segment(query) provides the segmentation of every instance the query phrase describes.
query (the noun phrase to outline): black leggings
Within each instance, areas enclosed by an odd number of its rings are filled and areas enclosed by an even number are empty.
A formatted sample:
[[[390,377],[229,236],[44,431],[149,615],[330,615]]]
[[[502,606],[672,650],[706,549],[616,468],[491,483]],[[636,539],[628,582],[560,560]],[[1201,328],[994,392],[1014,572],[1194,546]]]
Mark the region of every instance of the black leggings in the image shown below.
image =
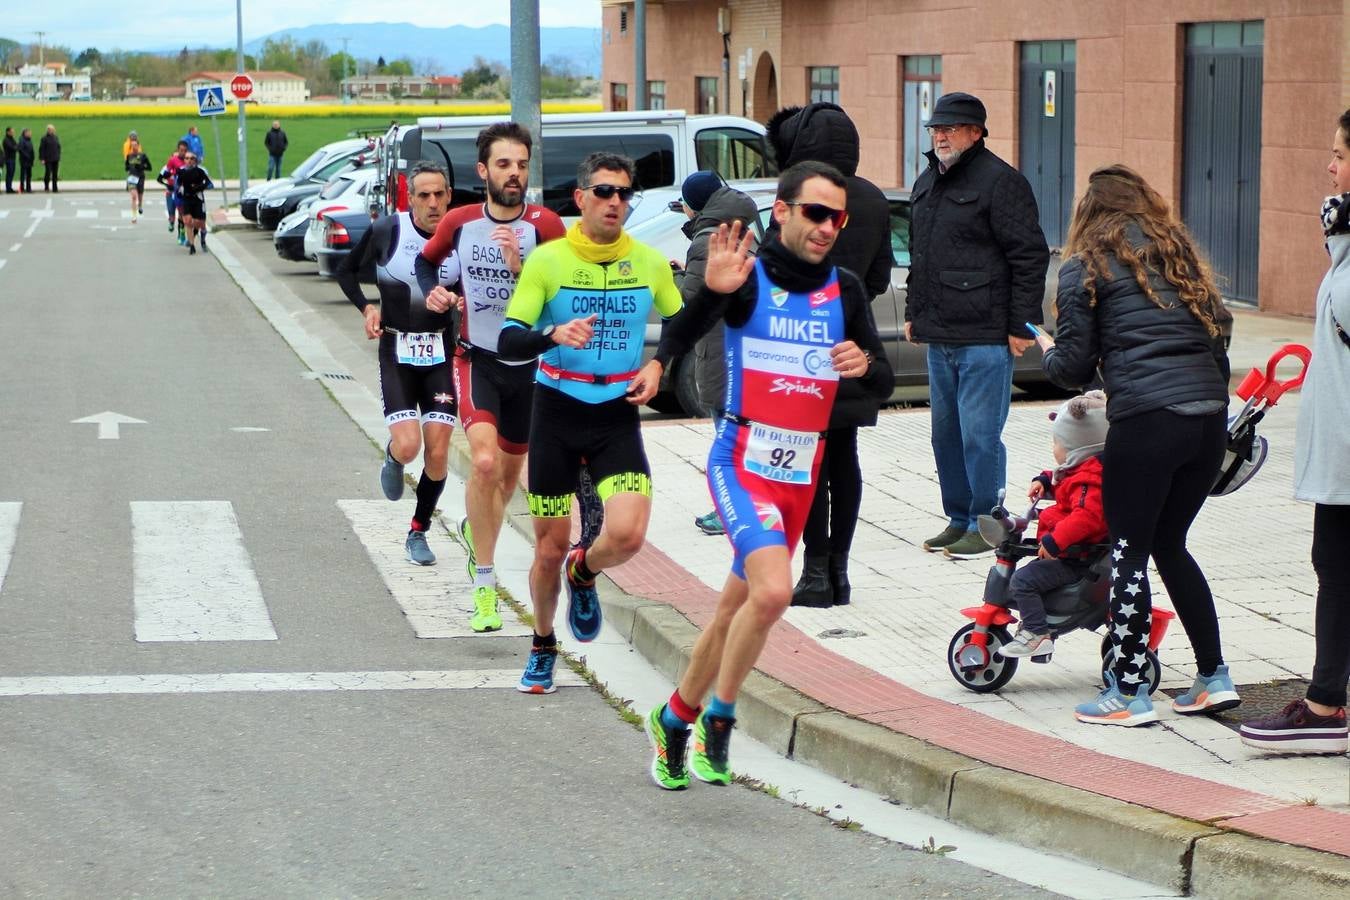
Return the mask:
[[[1202,571],[1186,549],[1187,532],[1202,507],[1218,471],[1226,443],[1226,412],[1197,416],[1183,416],[1163,409],[1111,422],[1103,457],[1103,499],[1107,523],[1114,543],[1113,558],[1110,636],[1116,651],[1114,674],[1123,693],[1133,694],[1141,683],[1141,670],[1151,626],[1151,593],[1148,580],[1148,561],[1151,556],[1190,641],[1199,671],[1208,674],[1223,662],[1217,618],[1212,595]]]
[[[829,554],[848,555],[855,531],[862,498],[862,476],[858,457],[857,426],[827,430],[824,451],[814,497],[803,535],[804,555],[819,557]]]
[[[1343,707],[1347,701],[1347,682],[1350,678],[1350,552],[1350,506],[1317,504],[1315,508],[1312,550],[1312,563],[1318,579],[1315,619],[1316,656],[1311,684],[1307,692],[1307,699],[1325,705]]]

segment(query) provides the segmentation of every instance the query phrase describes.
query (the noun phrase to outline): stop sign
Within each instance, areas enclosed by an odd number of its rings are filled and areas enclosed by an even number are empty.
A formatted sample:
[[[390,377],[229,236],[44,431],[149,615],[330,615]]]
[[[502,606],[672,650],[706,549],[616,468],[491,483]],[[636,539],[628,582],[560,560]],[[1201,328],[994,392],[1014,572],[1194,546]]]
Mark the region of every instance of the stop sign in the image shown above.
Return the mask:
[[[254,89],[254,83],[251,77],[246,74],[241,74],[234,76],[230,83],[230,89],[232,96],[239,100],[248,100]]]

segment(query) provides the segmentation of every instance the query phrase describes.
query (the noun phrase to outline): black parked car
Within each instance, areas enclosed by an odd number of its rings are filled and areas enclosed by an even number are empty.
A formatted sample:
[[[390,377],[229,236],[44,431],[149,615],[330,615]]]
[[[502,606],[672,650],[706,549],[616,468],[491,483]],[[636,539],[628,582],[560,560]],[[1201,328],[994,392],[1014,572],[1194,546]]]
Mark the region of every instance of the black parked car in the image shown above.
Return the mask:
[[[287,260],[300,262],[305,260],[304,240],[309,224],[308,209],[293,211],[278,224],[273,237],[274,246],[279,257]]]

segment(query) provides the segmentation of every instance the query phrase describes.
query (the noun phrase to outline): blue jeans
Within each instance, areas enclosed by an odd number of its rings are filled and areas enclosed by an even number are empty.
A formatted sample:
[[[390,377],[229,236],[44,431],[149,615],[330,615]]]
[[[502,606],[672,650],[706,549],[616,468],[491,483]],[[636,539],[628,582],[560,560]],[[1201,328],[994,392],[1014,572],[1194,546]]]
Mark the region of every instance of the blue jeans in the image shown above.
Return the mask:
[[[1000,437],[1009,412],[1014,358],[1006,345],[975,345],[929,344],[927,353],[931,417],[931,437],[939,480],[944,513],[952,526],[975,531],[979,515],[989,513],[1006,481],[1006,449]]]
[[[274,177],[280,178],[282,174],[282,155],[269,155],[269,157],[266,178],[268,181]]]

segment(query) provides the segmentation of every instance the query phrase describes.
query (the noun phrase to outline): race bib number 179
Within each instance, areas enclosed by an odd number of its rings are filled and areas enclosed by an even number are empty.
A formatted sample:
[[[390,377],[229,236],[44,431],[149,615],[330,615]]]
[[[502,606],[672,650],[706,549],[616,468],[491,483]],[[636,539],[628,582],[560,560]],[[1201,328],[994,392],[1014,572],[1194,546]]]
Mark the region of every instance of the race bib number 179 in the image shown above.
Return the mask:
[[[402,332],[398,335],[397,348],[397,361],[401,364],[417,366],[432,366],[446,362],[443,338],[439,332],[421,333]]]

